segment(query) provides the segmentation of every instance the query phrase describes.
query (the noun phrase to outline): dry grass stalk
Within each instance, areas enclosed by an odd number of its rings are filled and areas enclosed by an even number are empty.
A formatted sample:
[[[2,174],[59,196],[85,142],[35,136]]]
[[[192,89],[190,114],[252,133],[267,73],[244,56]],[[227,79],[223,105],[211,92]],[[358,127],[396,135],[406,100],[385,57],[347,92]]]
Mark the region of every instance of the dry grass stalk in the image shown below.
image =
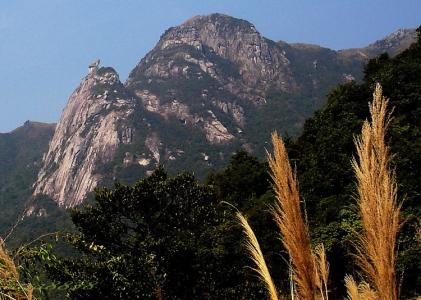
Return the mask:
[[[317,280],[319,287],[320,295],[321,295],[323,299],[327,300],[328,298],[328,287],[327,289],[329,270],[329,264],[327,260],[325,249],[323,244],[320,244],[315,247],[313,256],[315,260],[315,263],[317,274],[318,279]]]
[[[390,120],[390,115],[387,111],[388,100],[383,97],[381,85],[377,84],[373,97],[373,102],[369,105],[371,117],[371,123],[365,121],[362,128],[362,135],[355,141],[358,159],[353,158],[352,163],[357,178],[359,199],[358,203],[363,229],[358,237],[359,241],[356,246],[357,254],[356,253],[357,262],[374,291],[377,293],[378,299],[391,300],[397,299],[397,292],[395,268],[397,252],[396,247],[397,236],[400,226],[399,220],[400,208],[397,202],[397,186],[394,172],[390,168],[391,153],[389,148],[385,143],[385,136]]]
[[[360,292],[358,286],[358,285],[355,281],[352,276],[346,275],[345,278],[345,284],[347,291],[347,295],[349,300],[360,300]]]
[[[10,257],[5,248],[2,240],[0,240],[0,279],[2,282],[12,280],[16,280],[16,282],[19,278],[19,275],[15,264],[12,258]]]
[[[347,290],[347,295],[349,300],[379,300],[378,296],[370,287],[366,282],[363,282],[358,285],[355,281],[352,276],[347,275],[345,278],[345,283]]]
[[[241,213],[237,213],[237,217],[239,220],[245,234],[247,238],[246,247],[249,252],[250,256],[257,267],[251,269],[255,270],[259,274],[259,278],[263,281],[267,289],[269,296],[270,300],[278,300],[278,294],[267,266],[264,257],[257,239],[254,233],[247,220]]]
[[[274,155],[269,155],[268,159],[271,172],[271,176],[274,182],[274,189],[276,194],[277,202],[274,208],[274,218],[279,228],[283,238],[283,243],[289,254],[291,261],[293,277],[296,287],[296,294],[299,299],[304,299],[308,300],[317,299],[327,299],[327,290],[323,281],[327,284],[327,280],[328,268],[326,258],[324,254],[317,257],[312,251],[308,227],[304,220],[300,205],[300,197],[296,177],[291,168],[285,146],[281,138],[274,132],[272,135],[272,141],[274,148]],[[318,250],[324,252],[324,247]],[[319,262],[321,258],[324,262]]]
[[[8,299],[29,300],[33,299],[33,290],[32,286],[23,287],[19,280],[19,274],[17,268],[13,259],[8,253],[5,247],[4,243],[2,239],[0,239],[0,299]]]

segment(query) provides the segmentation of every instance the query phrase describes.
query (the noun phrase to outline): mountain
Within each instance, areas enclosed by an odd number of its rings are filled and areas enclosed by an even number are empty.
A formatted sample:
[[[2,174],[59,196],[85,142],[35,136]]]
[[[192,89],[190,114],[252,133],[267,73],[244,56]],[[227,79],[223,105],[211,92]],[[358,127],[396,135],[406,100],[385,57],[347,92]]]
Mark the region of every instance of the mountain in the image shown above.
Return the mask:
[[[72,207],[81,203],[96,186],[110,184],[116,180],[130,183],[150,172],[159,164],[163,164],[171,173],[185,169],[195,171],[198,176],[203,178],[209,171],[222,167],[234,151],[242,148],[259,155],[264,155],[270,132],[276,130],[294,135],[299,132],[306,118],[323,105],[326,95],[331,88],[339,83],[362,78],[364,61],[385,50],[394,54],[409,45],[415,31],[409,30],[400,31],[363,49],[335,51],[317,46],[304,44],[289,44],[282,41],[274,42],[262,36],[251,23],[220,14],[197,16],[176,27],[169,28],[161,37],[158,43],[133,69],[125,83],[121,83],[115,69],[99,67],[99,62],[90,65],[88,74],[70,97],[56,128],[34,184],[33,196],[46,195],[64,207]]]

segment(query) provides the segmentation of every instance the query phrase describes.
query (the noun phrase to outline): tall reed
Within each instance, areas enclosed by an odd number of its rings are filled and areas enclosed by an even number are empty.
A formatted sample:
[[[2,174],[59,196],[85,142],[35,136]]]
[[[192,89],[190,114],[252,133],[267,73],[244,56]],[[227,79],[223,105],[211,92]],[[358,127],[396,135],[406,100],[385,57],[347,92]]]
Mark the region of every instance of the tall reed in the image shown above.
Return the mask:
[[[273,212],[274,218],[281,232],[283,244],[290,256],[294,282],[296,287],[296,296],[300,299],[327,299],[327,287],[328,267],[326,258],[323,247],[318,247],[317,254],[312,250],[309,230],[302,213],[300,205],[300,197],[296,177],[292,170],[284,143],[275,131],[272,135],[272,141],[274,149],[273,155],[269,155],[268,160],[274,185],[277,200]]]
[[[257,239],[254,233],[247,220],[241,213],[237,213],[237,217],[240,223],[247,238],[246,247],[252,259],[256,266],[255,268],[251,268],[258,273],[259,277],[265,285],[270,299],[273,300],[278,300],[278,294],[274,283],[267,267],[264,257]]]
[[[274,219],[277,224],[281,234],[283,243],[290,257],[290,266],[292,273],[292,289],[291,298],[311,300],[322,299],[327,300],[328,296],[327,287],[329,268],[323,245],[318,245],[313,251],[311,244],[308,226],[304,220],[300,205],[300,198],[295,174],[293,174],[285,147],[284,143],[277,133],[272,133],[272,140],[274,148],[274,155],[269,155],[268,159],[277,200],[273,210],[273,215]],[[249,254],[256,266],[255,270],[266,285],[269,295],[271,299],[277,299],[277,292],[270,275],[258,242],[251,228],[244,217],[239,212],[237,216],[249,241],[246,244]]]
[[[347,289],[347,295],[349,300],[379,300],[377,293],[372,289],[368,283],[364,282],[364,281],[359,284],[356,283],[352,276],[347,275],[345,278],[345,286]]]
[[[395,271],[397,252],[396,246],[397,236],[400,226],[400,206],[397,201],[397,186],[395,173],[390,166],[391,156],[390,149],[385,142],[385,136],[391,119],[388,110],[388,100],[382,96],[382,87],[377,83],[373,96],[373,101],[369,105],[371,122],[365,121],[362,128],[361,136],[355,139],[357,158],[352,158],[352,165],[356,176],[358,187],[358,204],[363,230],[357,235],[356,254],[357,263],[361,269],[364,280],[358,285],[351,276],[346,276],[345,281],[349,300],[397,300],[398,296]],[[294,290],[292,297],[308,300],[328,298],[327,287],[329,268],[324,248],[321,244],[312,250],[308,226],[304,220],[300,205],[300,197],[296,177],[291,168],[285,146],[281,138],[274,132],[272,138],[274,149],[274,155],[269,155],[268,159],[277,200],[273,210],[273,215],[282,236],[283,243],[290,257]],[[249,240],[248,247],[249,253],[257,267],[256,270],[267,286],[271,299],[277,299],[276,290],[274,286],[256,238],[245,218],[238,213],[238,217]]]
[[[400,226],[400,206],[397,201],[397,187],[395,173],[390,166],[391,156],[390,149],[385,142],[385,136],[391,119],[388,110],[388,101],[382,94],[382,87],[377,83],[373,96],[373,102],[369,104],[371,122],[366,120],[363,125],[361,136],[355,139],[357,155],[351,162],[356,176],[358,187],[358,205],[363,229],[358,235],[358,241],[356,245],[356,260],[364,276],[378,299],[387,300],[394,300],[398,299],[395,268],[397,253],[396,245],[397,237]]]

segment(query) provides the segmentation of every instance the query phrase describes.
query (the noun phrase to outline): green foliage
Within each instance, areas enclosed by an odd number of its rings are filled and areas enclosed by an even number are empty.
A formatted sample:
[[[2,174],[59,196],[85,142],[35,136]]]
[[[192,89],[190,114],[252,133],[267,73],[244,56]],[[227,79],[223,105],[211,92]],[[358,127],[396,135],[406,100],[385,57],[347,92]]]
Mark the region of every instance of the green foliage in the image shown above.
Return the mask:
[[[65,294],[64,286],[58,285],[47,278],[44,270],[45,266],[50,266],[54,264],[57,259],[57,257],[54,251],[52,242],[57,242],[58,240],[59,234],[55,234],[53,239],[49,238],[52,236],[45,236],[40,245],[35,246],[31,245],[31,247],[27,246],[21,247],[16,251],[19,256],[19,262],[21,263],[20,270],[21,276],[24,281],[32,284],[35,299],[60,299],[64,298]]]
[[[115,189],[101,189],[96,191],[94,203],[72,213],[72,219],[80,233],[67,235],[67,242],[78,254],[58,255],[46,245],[36,248],[27,262],[28,270],[37,291],[50,296],[64,291],[71,299],[117,299],[156,298],[160,294],[169,299],[183,299],[260,298],[265,292],[259,281],[245,266],[250,264],[242,246],[241,230],[234,218],[234,210],[229,205],[220,203],[225,199],[244,210],[264,243],[263,248],[273,266],[287,266],[280,255],[280,243],[275,232],[275,227],[268,209],[274,202],[265,165],[244,152],[239,152],[232,158],[228,167],[222,172],[213,174],[207,179],[208,185],[200,185],[192,175],[186,173],[170,178],[160,167],[150,176],[137,182],[134,186],[116,185]],[[275,269],[274,274],[282,273],[282,269]],[[281,274],[278,278],[285,279]]]
[[[207,183],[215,187],[219,198],[223,201],[226,201],[235,206],[241,209],[245,207],[252,197],[257,198],[265,194],[270,188],[269,176],[266,164],[259,162],[256,157],[249,156],[246,151],[240,151],[233,155],[228,166],[223,171],[216,173],[211,173],[207,179]]]
[[[286,288],[288,280],[288,273],[284,271],[288,269],[287,260],[277,233],[277,227],[273,220],[270,210],[275,202],[270,180],[267,163],[260,162],[257,158],[249,155],[242,150],[233,155],[228,166],[220,172],[210,174],[205,182],[214,188],[220,201],[228,202],[246,215],[258,238],[272,275],[278,280],[277,285]],[[231,215],[223,226],[228,227],[221,232],[221,244],[227,249],[224,257],[225,261],[224,265],[227,265],[226,277],[227,283],[244,289],[244,283],[252,288],[249,293],[249,299],[256,288],[255,297],[263,297],[265,293],[259,282],[249,279],[255,275],[247,272],[241,267],[253,265],[248,258],[241,238],[242,230],[238,225],[238,221]],[[233,294],[229,297],[225,294],[227,298],[236,298],[237,294]]]
[[[25,219],[19,221],[18,225],[14,228],[12,233],[7,241],[8,246],[12,249],[16,249],[22,246],[32,242],[42,236],[62,231],[71,232],[75,230],[75,228],[71,220],[69,211],[66,211],[64,208],[58,207],[57,203],[46,196],[38,196],[25,204],[30,204],[33,208],[33,213],[29,216],[25,216]],[[68,253],[67,249],[60,247],[60,251],[64,253]]]
[[[73,221],[80,231],[79,235],[74,235],[70,241],[83,255],[77,259],[59,259],[54,266],[47,266],[50,277],[65,285],[68,295],[74,299],[122,299],[153,298],[160,295],[170,298],[193,299],[210,294],[215,284],[215,268],[214,264],[218,264],[213,247],[215,226],[221,222],[217,213],[217,202],[212,190],[198,184],[190,174],[182,174],[170,179],[162,169],[157,169],[154,174],[140,181],[134,187],[117,185],[114,190],[105,189],[96,191],[96,203],[80,211],[73,211]]]

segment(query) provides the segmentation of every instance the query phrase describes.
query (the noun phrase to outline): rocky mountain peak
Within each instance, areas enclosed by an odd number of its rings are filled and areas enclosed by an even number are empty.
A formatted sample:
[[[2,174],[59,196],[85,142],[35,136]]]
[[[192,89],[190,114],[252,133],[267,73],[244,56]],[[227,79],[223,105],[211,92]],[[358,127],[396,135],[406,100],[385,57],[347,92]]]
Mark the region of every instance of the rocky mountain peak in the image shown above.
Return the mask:
[[[203,15],[195,16],[189,19],[177,27],[173,27],[169,29],[166,33],[167,34],[175,29],[188,28],[195,28],[201,30],[207,29],[210,25],[216,30],[214,31],[220,34],[223,34],[229,31],[233,31],[238,34],[238,32],[246,33],[250,34],[257,33],[255,26],[251,23],[247,21],[223,14],[217,13],[207,15]]]
[[[48,150],[43,160],[43,166],[34,185],[34,195],[45,194],[57,201],[60,205],[68,207],[76,205],[82,201],[88,192],[92,191],[101,179],[101,175],[96,173],[96,167],[112,159],[119,144],[131,142],[131,136],[127,136],[126,132],[131,132],[124,124],[134,110],[134,101],[127,96],[125,89],[118,78],[118,74],[111,68],[99,68],[98,64],[89,66],[89,74],[81,81],[80,85],[71,95],[58,124]]]
[[[370,51],[387,52],[393,55],[405,49],[412,43],[416,40],[417,34],[415,29],[399,29],[382,39],[375,42],[367,47]]]
[[[270,88],[287,92],[292,91],[296,85],[291,75],[290,63],[285,52],[273,42],[263,37],[252,24],[246,21],[220,14],[213,14],[206,16],[197,16],[178,26],[168,29],[162,36],[156,47],[143,58],[129,76],[126,86],[132,89],[146,88],[145,79],[150,86],[156,79],[157,82],[183,78],[188,80],[194,77],[198,79],[209,77],[219,85],[221,90],[225,90],[237,97],[248,100],[255,104],[261,104],[265,102],[266,91]]]
[[[220,14],[213,14],[206,16],[198,16],[191,19],[177,27],[172,28],[165,33],[158,45],[158,47],[162,50],[182,44],[190,45],[201,52],[205,52],[209,51],[224,59],[227,59],[237,64],[239,74],[247,86],[257,86],[262,85],[274,79],[281,73],[287,72],[289,62],[285,55],[272,46],[256,29],[252,24],[246,21]]]

